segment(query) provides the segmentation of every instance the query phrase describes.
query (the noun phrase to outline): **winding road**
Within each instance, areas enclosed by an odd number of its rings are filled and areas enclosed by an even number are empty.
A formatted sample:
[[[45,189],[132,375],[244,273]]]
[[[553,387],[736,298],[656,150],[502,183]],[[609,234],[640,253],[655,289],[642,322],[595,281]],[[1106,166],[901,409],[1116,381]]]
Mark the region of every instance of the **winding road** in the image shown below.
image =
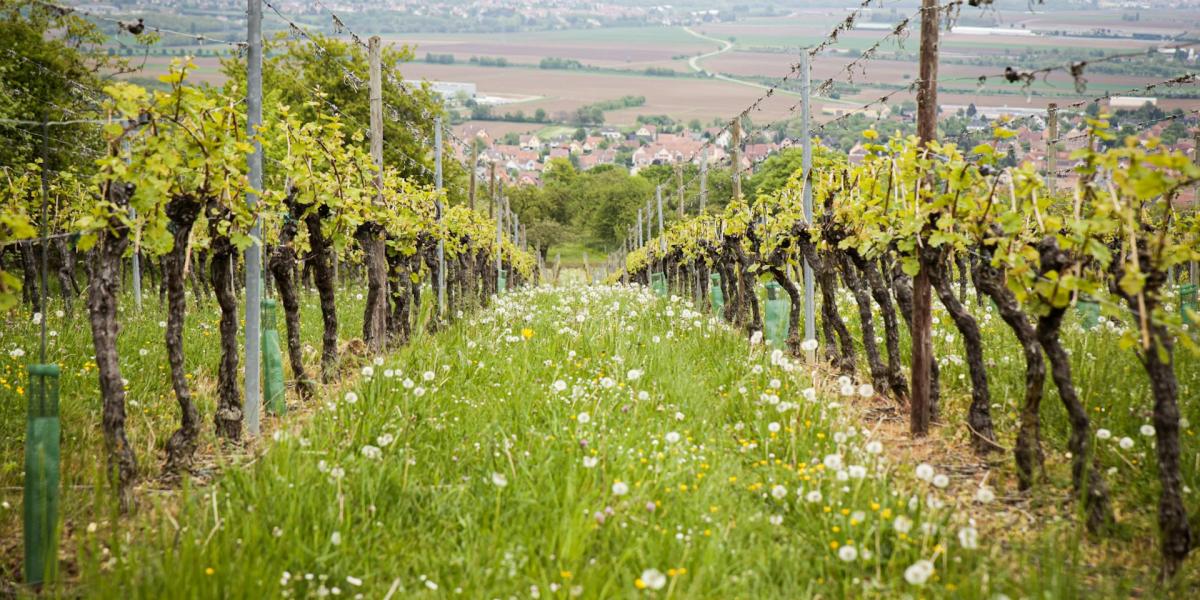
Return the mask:
[[[709,58],[725,53],[733,49],[733,42],[705,35],[685,26],[683,30],[695,37],[705,41],[715,42],[721,45],[719,49],[689,58],[688,65],[696,72],[706,74],[713,78],[741,85],[769,91],[770,87],[756,82],[730,77],[717,72],[706,69],[700,65],[700,61]],[[777,88],[776,93],[800,97],[799,93]]]

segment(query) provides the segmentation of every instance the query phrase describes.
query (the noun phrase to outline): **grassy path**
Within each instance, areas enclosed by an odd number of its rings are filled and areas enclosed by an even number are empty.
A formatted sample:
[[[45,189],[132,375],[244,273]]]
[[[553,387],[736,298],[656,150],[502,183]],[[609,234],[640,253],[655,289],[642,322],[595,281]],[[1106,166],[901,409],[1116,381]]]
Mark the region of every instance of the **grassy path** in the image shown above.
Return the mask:
[[[911,466],[892,466],[878,441],[846,422],[839,393],[816,392],[838,387],[686,306],[629,289],[577,288],[510,293],[488,310],[367,370],[362,385],[281,431],[254,465],[231,470],[211,485],[146,508],[131,532],[102,529],[81,542],[98,558],[83,561],[81,579],[89,595],[100,597],[441,597],[728,598],[882,596],[906,593],[993,597],[1007,575],[977,578],[982,561],[963,514],[937,485],[913,480]]]

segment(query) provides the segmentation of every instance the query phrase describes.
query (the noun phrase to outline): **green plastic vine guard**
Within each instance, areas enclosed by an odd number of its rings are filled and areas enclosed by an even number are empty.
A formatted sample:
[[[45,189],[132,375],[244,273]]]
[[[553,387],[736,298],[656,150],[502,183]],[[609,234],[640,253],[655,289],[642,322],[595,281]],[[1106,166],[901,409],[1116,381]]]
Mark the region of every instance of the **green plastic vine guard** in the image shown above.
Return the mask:
[[[724,301],[720,280],[720,275],[716,273],[712,273],[710,277],[711,282],[710,287],[710,295],[712,306],[714,313],[718,313],[723,309]]]
[[[1185,284],[1178,287],[1180,311],[1182,315],[1184,324],[1189,324],[1193,323],[1193,319],[1189,316],[1189,312],[1200,314],[1200,306],[1198,303],[1197,285],[1193,284]]]
[[[652,272],[650,278],[650,286],[656,295],[661,296],[667,296],[667,289],[665,275],[660,272]]]
[[[1096,327],[1099,323],[1100,309],[1100,305],[1089,296],[1085,295],[1081,295],[1076,304],[1076,311],[1080,318],[1082,327],[1086,330],[1090,330]]]
[[[28,412],[25,451],[25,472],[23,501],[25,558],[24,566],[25,582],[31,585],[41,585],[56,569],[60,469],[59,366],[51,364],[28,365],[29,383],[27,390]]]
[[[497,285],[498,293],[504,293],[506,290],[506,275],[501,271],[498,275],[498,281]]]
[[[269,299],[264,299],[261,304],[262,312],[262,357],[264,384],[263,395],[265,408],[273,415],[283,415],[287,413],[281,342],[276,323],[276,301]]]
[[[781,286],[775,282],[770,282],[765,285],[767,296],[765,307],[765,338],[776,347],[780,347],[786,341],[787,331],[787,316],[790,306],[790,299],[780,294]]]

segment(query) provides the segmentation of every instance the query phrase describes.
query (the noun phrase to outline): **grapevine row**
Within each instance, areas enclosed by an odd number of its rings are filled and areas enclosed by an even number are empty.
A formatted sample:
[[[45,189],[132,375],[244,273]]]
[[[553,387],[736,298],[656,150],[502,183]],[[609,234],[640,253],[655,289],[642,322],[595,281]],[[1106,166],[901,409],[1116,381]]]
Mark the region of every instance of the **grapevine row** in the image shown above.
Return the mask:
[[[1120,346],[1135,353],[1151,384],[1157,459],[1160,476],[1159,522],[1165,575],[1176,571],[1192,546],[1180,475],[1180,417],[1173,355],[1177,344],[1200,353],[1187,322],[1197,323],[1196,309],[1174,310],[1170,274],[1180,265],[1200,259],[1200,217],[1175,205],[1179,192],[1200,181],[1200,167],[1183,154],[1131,137],[1104,151],[1093,150],[1096,140],[1115,140],[1104,119],[1090,120],[1091,141],[1072,155],[1080,181],[1073,191],[1054,194],[1032,164],[1000,170],[998,145],[984,144],[970,149],[898,136],[883,141],[874,130],[865,132],[868,156],[857,166],[826,148],[816,148],[810,180],[800,170],[777,192],[747,201],[736,197],[720,215],[704,214],[674,223],[665,233],[628,254],[621,277],[649,285],[656,271],[677,291],[707,304],[709,274],[718,273],[725,318],[751,334],[764,330],[756,288],[759,280],[776,281],[791,300],[786,348],[801,356],[801,289],[792,274],[806,261],[815,271],[824,359],[847,376],[856,375],[856,343],[837,307],[839,281],[851,292],[861,324],[861,342],[873,386],[904,403],[909,389],[900,365],[900,314],[907,325],[912,319],[912,278],[923,269],[963,340],[971,385],[971,399],[965,423],[977,453],[1000,451],[990,413],[991,399],[979,323],[968,307],[971,287],[977,303],[989,299],[1022,348],[1025,364],[1025,390],[1013,454],[1021,490],[1033,487],[1044,470],[1039,411],[1048,370],[1069,418],[1073,487],[1091,532],[1105,531],[1114,522],[1107,485],[1093,460],[1091,423],[1073,384],[1069,357],[1059,337],[1068,307],[1080,302],[1099,303],[1106,316],[1123,325]],[[807,184],[820,211],[810,224],[803,216],[801,198]],[[931,418],[938,417],[937,361],[933,361]],[[886,357],[876,341],[876,310],[882,320]],[[1014,134],[1000,125],[993,130],[997,142]]]

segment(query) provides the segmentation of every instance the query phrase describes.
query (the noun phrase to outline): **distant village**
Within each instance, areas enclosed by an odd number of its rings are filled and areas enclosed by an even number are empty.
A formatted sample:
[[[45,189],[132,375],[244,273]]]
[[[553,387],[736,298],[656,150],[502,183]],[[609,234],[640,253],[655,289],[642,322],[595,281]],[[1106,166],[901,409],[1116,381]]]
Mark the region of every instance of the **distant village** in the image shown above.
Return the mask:
[[[468,123],[459,130],[464,140],[478,140],[480,163],[497,165],[497,178],[509,184],[540,185],[542,174],[553,159],[567,159],[579,170],[588,170],[599,165],[615,165],[629,169],[632,175],[649,165],[694,163],[699,164],[705,160],[714,165],[727,159],[731,135],[715,127],[699,131],[686,131],[678,133],[661,133],[655,124],[643,124],[628,132],[614,126],[584,129],[586,136],[566,135],[543,139],[535,134],[520,134],[514,145],[488,135],[487,124]],[[745,146],[745,165],[760,162],[789,144],[752,144]],[[466,150],[459,147],[460,159],[467,160]],[[705,142],[710,139],[715,140],[705,148]]]
[[[652,123],[623,128],[615,126],[584,127],[552,137],[543,138],[533,133],[493,136],[489,131],[490,122],[468,122],[458,128],[459,135],[465,140],[475,140],[480,168],[490,170],[494,164],[497,179],[511,185],[540,185],[543,174],[554,159],[566,159],[577,169],[586,171],[600,165],[614,165],[635,174],[651,165],[707,164],[715,167],[727,165],[731,154],[731,136],[729,131],[716,127],[693,130],[675,126],[668,133]],[[973,139],[989,139],[997,123],[1005,123],[1014,135],[999,141],[1000,149],[1010,156],[1012,164],[1031,163],[1044,167],[1049,151],[1046,110],[1025,108],[980,108],[945,105],[940,108],[944,117],[959,117],[966,120],[966,130]],[[1074,182],[1072,153],[1089,142],[1083,114],[1076,113],[1060,117],[1059,141],[1054,158],[1059,182],[1067,186]],[[1168,118],[1136,129],[1139,137],[1162,137],[1168,126],[1188,127],[1190,131],[1164,142],[1165,146],[1195,158],[1198,113],[1193,111],[1178,118]],[[760,136],[742,144],[739,159],[744,171],[801,142],[787,137],[766,141]],[[1109,111],[1133,110],[1158,103],[1156,98],[1138,97],[1111,97],[1102,108]],[[868,151],[859,143],[848,150],[851,162],[860,162]],[[913,119],[911,114],[890,115],[879,128]],[[460,160],[468,162],[470,150],[456,147]]]

